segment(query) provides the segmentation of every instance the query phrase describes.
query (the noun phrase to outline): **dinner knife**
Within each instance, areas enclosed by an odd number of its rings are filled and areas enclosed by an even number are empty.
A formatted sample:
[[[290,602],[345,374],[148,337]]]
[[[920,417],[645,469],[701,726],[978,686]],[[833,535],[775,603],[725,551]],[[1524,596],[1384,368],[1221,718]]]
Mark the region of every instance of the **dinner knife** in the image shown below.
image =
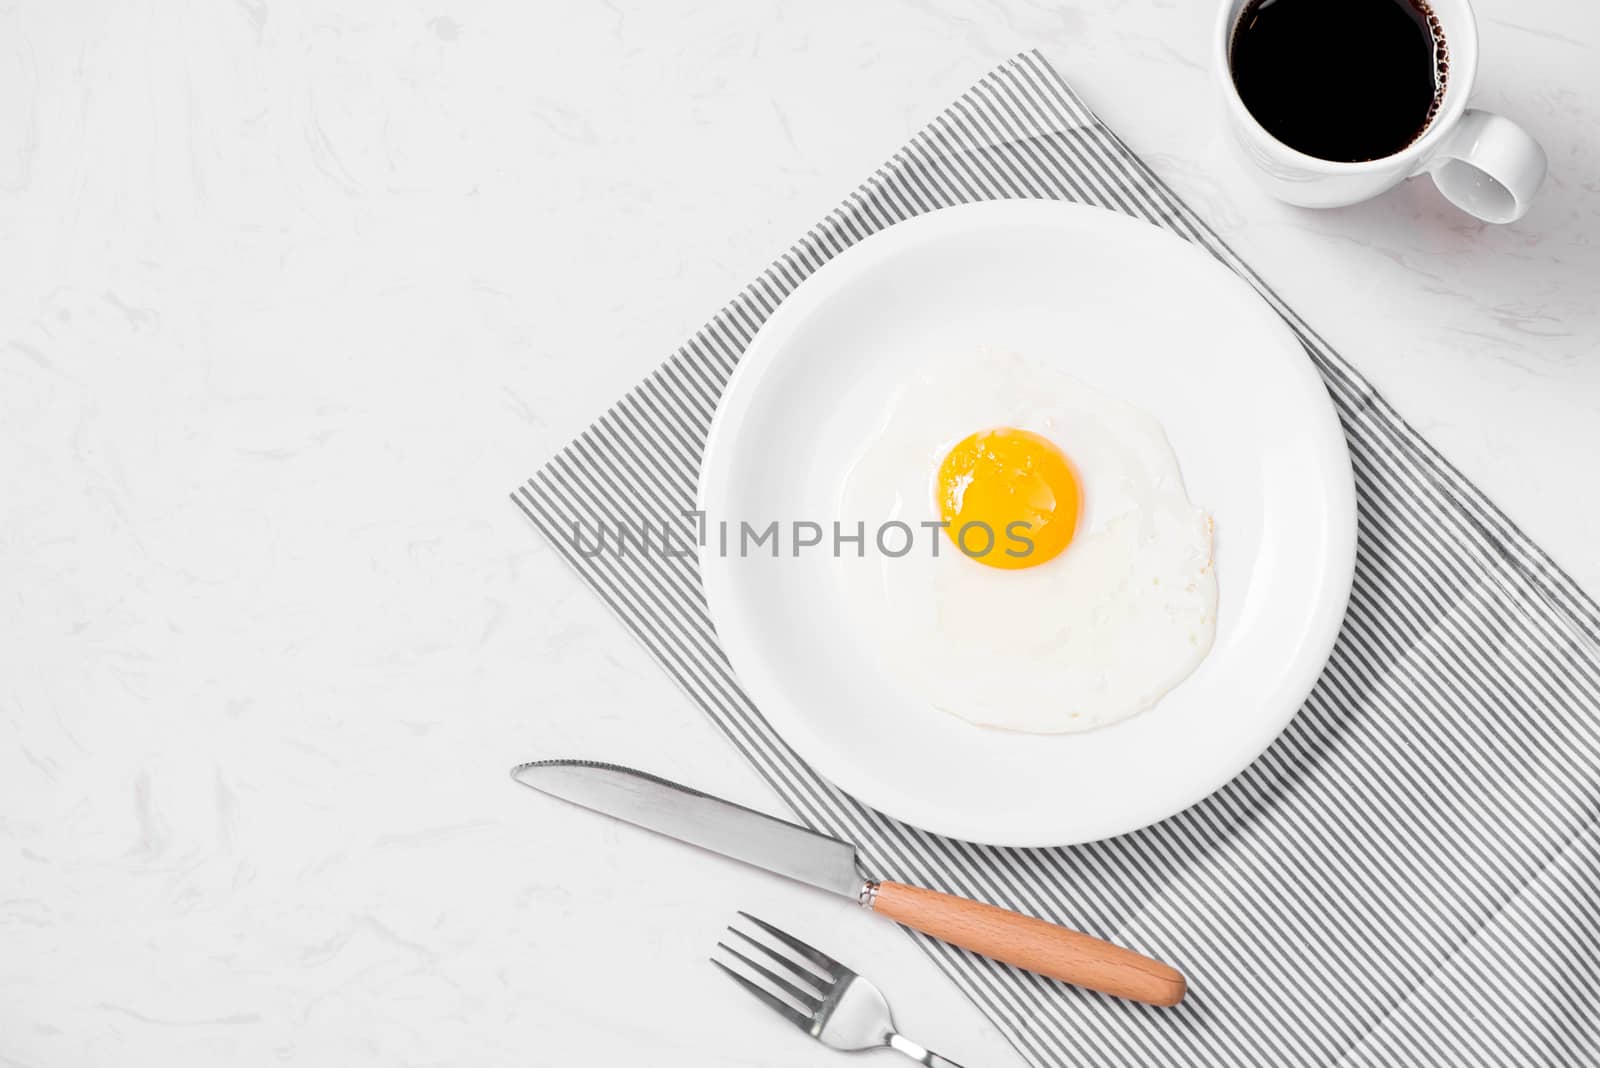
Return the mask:
[[[510,773],[518,782],[542,792],[788,878],[850,898],[868,909],[933,937],[1018,968],[1100,992],[1158,1006],[1176,1005],[1185,995],[1186,979],[1170,966],[1092,936],[1013,911],[924,888],[863,878],[858,872],[854,845],[646,773],[616,765],[578,760],[546,760],[519,765]]]

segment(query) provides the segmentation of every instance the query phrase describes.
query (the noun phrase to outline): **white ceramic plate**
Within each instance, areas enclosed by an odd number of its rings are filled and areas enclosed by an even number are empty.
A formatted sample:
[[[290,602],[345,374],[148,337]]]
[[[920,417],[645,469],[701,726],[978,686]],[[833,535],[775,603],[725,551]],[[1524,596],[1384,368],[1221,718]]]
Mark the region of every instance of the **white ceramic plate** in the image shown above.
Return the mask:
[[[1255,292],[1203,251],[1143,222],[1099,209],[1044,201],[1006,201],[947,208],[897,225],[844,252],[800,286],[760,330],[733,376],[712,424],[701,476],[700,503],[712,532],[700,566],[716,631],[744,688],[778,733],[819,772],[864,802],[911,824],[957,838],[1007,845],[1075,844],[1131,831],[1192,806],[1245,768],[1289,722],[1319,675],[1341,623],[1352,579],[1356,528],[1352,474],[1344,438],[1325,388],[1293,334]],[[786,529],[780,556],[717,552],[716,523],[833,522],[844,473],[880,420],[888,397],[920,361],[989,346],[1055,365],[1095,388],[1136,404],[1160,420],[1181,464],[1190,499],[1213,514],[1220,600],[1217,640],[1202,666],[1151,710],[1098,731],[1045,737],[980,728],[928,707],[905,693],[862,648],[841,594],[838,562],[827,552],[791,553]]]

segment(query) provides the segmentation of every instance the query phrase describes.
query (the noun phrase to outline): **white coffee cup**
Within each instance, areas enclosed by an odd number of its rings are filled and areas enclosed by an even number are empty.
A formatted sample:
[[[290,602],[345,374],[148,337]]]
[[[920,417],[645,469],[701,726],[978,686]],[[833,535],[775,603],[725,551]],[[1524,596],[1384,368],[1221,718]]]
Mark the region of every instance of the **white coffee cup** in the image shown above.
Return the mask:
[[[1231,72],[1230,51],[1237,21],[1248,0],[1224,0],[1216,27],[1213,65],[1223,93],[1229,126],[1253,174],[1270,194],[1289,203],[1309,207],[1339,207],[1371,198],[1413,176],[1428,173],[1444,197],[1463,210],[1490,223],[1514,222],[1526,212],[1546,173],[1546,155],[1538,143],[1519,125],[1501,116],[1466,106],[1477,72],[1479,48],[1477,26],[1468,0],[1426,0],[1443,31],[1448,63],[1444,95],[1433,119],[1417,139],[1400,151],[1380,159],[1358,162],[1329,161],[1300,152],[1271,136],[1251,114],[1240,97]]]

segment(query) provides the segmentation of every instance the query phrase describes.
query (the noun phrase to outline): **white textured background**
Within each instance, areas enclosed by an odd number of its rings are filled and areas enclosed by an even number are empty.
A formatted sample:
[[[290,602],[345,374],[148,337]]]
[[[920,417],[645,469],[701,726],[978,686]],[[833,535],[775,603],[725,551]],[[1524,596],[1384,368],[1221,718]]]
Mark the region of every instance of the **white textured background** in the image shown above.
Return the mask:
[[[576,0],[294,3],[44,0],[0,5],[0,1064],[34,1066],[269,1064],[551,1066],[591,1063],[826,1065],[837,1059],[766,1017],[703,962],[718,928],[740,906],[814,937],[884,985],[907,1032],[971,1065],[1016,1066],[1016,1056],[900,934],[850,907],[535,797],[505,779],[512,762],[550,754],[609,756],[771,809],[775,799],[525,526],[505,492],[649,368],[946,102],[1009,53],[1036,45],[1197,209],[1592,591],[1600,591],[1600,7],[1549,0],[1480,0],[1484,56],[1478,100],[1526,123],[1550,150],[1552,174],[1538,207],[1516,227],[1488,228],[1452,212],[1422,183],[1360,207],[1315,215],[1263,200],[1224,153],[1206,69],[1211,3],[593,3]]]

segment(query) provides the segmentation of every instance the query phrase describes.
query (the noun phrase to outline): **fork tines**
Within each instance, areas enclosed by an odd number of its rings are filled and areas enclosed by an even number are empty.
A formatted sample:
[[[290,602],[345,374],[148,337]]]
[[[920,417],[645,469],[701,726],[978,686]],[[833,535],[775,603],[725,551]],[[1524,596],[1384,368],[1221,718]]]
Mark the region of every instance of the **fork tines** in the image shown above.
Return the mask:
[[[727,931],[766,960],[777,965],[783,975],[724,941],[717,942],[718,947],[760,980],[751,978],[714,957],[710,961],[764,1003],[803,1030],[813,1031],[817,1012],[839,981],[852,973],[820,951],[760,919],[741,911],[738,915],[769,936],[777,945],[770,945],[733,926]]]

